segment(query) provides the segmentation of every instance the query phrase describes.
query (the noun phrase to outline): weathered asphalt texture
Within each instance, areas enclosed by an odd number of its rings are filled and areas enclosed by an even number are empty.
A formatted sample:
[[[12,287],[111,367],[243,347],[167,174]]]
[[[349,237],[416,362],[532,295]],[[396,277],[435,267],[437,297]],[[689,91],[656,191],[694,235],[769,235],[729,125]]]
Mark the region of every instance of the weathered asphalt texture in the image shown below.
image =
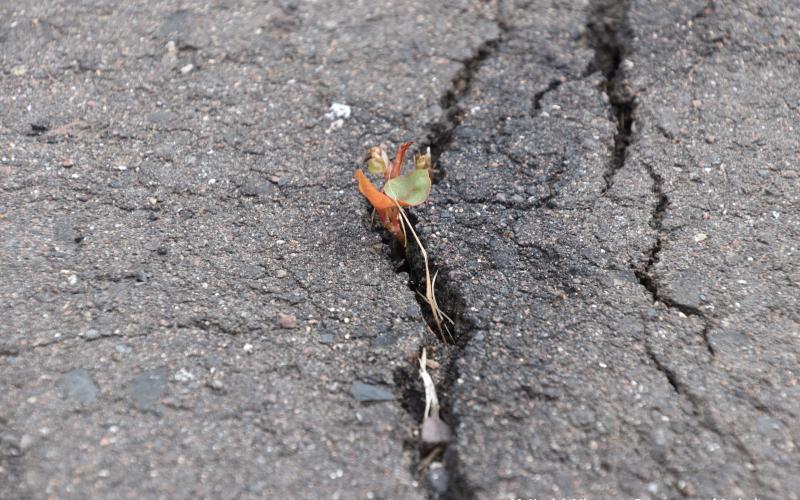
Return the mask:
[[[800,8],[792,1],[474,2],[287,2],[76,4],[72,2],[13,2],[0,9],[0,498],[194,498],[337,497],[341,498],[704,497],[798,498],[800,279],[798,213]],[[428,332],[416,292],[421,268],[416,253],[405,266],[384,233],[370,229],[369,210],[356,191],[351,174],[368,146],[410,139],[432,146],[440,171],[429,203],[415,211],[417,228],[439,270],[438,299],[456,322],[445,342]],[[432,371],[456,439],[443,456],[449,481],[431,481],[417,443],[422,389],[413,362],[423,344],[441,367]],[[350,116],[329,114],[333,103],[350,105]]]

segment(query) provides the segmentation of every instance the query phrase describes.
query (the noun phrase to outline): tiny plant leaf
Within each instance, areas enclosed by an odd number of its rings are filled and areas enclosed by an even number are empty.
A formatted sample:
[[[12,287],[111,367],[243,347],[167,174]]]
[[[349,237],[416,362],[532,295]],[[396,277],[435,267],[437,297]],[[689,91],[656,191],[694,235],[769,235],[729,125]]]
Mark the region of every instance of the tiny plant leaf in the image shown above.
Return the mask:
[[[430,176],[427,170],[415,170],[405,175],[388,180],[384,186],[384,191],[388,196],[397,200],[403,205],[415,206],[425,202],[430,194],[431,184]]]
[[[388,157],[385,151],[382,147],[377,146],[370,148],[366,159],[369,172],[373,174],[385,174],[389,162]]]
[[[391,166],[390,170],[386,172],[386,180],[389,180],[399,176],[401,172],[405,154],[408,149],[413,143],[413,141],[409,141],[404,143],[400,146]]]
[[[430,150],[430,147],[428,147],[426,152],[415,155],[415,168],[422,170],[432,170],[432,158]]]
[[[360,168],[355,173],[356,180],[358,181],[359,189],[362,195],[364,195],[373,207],[378,211],[382,211],[395,208],[394,202],[386,195],[378,190],[366,176]]]

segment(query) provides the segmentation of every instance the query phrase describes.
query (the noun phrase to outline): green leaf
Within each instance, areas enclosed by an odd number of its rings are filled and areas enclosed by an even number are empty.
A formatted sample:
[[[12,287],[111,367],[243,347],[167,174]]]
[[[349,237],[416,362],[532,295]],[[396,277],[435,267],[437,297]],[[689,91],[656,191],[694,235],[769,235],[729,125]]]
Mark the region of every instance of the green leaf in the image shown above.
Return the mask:
[[[373,174],[384,174],[386,166],[381,160],[377,159],[370,159],[367,164],[368,171]]]
[[[386,195],[408,205],[418,205],[427,200],[431,189],[431,180],[428,170],[415,170],[403,176],[397,177],[386,182],[384,186],[384,191]]]

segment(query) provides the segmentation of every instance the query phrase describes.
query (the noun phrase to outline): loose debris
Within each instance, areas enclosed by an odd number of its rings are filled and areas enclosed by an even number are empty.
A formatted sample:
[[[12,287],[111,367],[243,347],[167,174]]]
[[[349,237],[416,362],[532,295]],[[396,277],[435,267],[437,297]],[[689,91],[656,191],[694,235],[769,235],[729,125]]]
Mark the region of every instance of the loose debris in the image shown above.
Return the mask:
[[[434,383],[430,375],[427,371],[427,350],[423,348],[421,357],[419,359],[420,368],[419,373],[423,381],[426,402],[421,431],[422,441],[424,446],[431,449],[441,446],[447,446],[452,438],[452,433],[450,428],[446,423],[442,421],[439,415],[440,407]]]

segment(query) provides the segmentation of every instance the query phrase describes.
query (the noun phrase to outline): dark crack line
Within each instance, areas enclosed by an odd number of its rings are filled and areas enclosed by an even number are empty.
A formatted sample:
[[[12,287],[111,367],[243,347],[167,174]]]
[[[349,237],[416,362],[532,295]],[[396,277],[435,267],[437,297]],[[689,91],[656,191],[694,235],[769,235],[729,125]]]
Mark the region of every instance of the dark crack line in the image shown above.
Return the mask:
[[[652,165],[644,163],[648,173],[653,183],[652,188],[656,196],[656,201],[650,221],[651,228],[656,231],[656,240],[646,254],[646,261],[643,267],[634,267],[634,272],[640,284],[647,290],[654,302],[659,302],[670,308],[678,311],[685,315],[699,318],[703,322],[702,336],[705,347],[709,355],[712,359],[716,356],[716,352],[709,338],[709,333],[711,326],[711,321],[702,310],[697,307],[678,302],[662,292],[656,279],[653,274],[653,267],[658,263],[665,239],[663,227],[663,220],[670,203],[669,199],[664,190],[663,186],[664,182],[662,177],[657,173]]]
[[[719,437],[722,442],[730,445],[737,452],[746,458],[751,467],[745,466],[754,482],[761,488],[765,487],[759,476],[755,467],[757,462],[756,458],[746,446],[739,436],[732,433],[725,433],[713,417],[708,404],[702,397],[694,393],[678,376],[673,370],[661,361],[647,339],[645,347],[647,355],[657,370],[663,374],[676,394],[683,397],[691,406],[693,416],[700,426]]]
[[[458,361],[473,335],[475,326],[464,315],[467,308],[454,283],[450,282],[445,268],[437,264],[437,256],[431,256],[430,269],[439,271],[435,291],[438,307],[454,320],[446,332],[436,332],[434,328],[425,336],[420,349],[427,349],[440,364],[437,391],[441,406],[441,417],[455,434],[458,427],[457,417],[452,410],[450,398],[459,376]],[[463,66],[453,78],[450,87],[439,100],[443,113],[441,119],[428,125],[428,142],[422,145],[422,150],[430,148],[433,163],[438,169],[433,182],[438,183],[446,174],[439,163],[440,156],[452,146],[454,131],[463,120],[466,113],[460,102],[469,93],[475,76],[485,62],[495,56],[510,30],[504,22],[498,20],[499,36],[482,43],[470,58],[462,62]],[[431,499],[473,499],[477,494],[461,472],[454,436],[449,445],[428,449],[416,438],[409,438],[405,444],[417,456],[411,474],[417,475],[431,470],[427,459],[432,456],[443,463],[447,478],[447,488],[436,487],[429,481],[425,481]],[[433,327],[434,323],[425,295],[425,278],[424,261],[420,252],[413,242],[403,249],[393,241],[393,255],[406,263],[397,270],[409,274],[409,286],[419,303],[427,324]],[[425,401],[416,359],[395,372],[395,383],[402,396],[401,405],[416,422],[422,422]],[[410,209],[407,213],[412,226],[417,233],[417,219]],[[498,5],[498,19],[502,11],[502,5]],[[420,235],[420,240],[425,247],[424,238]]]
[[[613,186],[616,175],[625,167],[629,147],[634,141],[634,125],[636,117],[636,106],[635,93],[628,84],[622,66],[629,49],[631,37],[628,21],[629,0],[597,0],[593,5],[591,18],[587,26],[590,40],[596,54],[589,71],[601,70],[605,78],[605,90],[610,100],[613,115],[618,125],[614,140],[614,151],[604,176],[605,185],[601,191],[601,196],[606,194]],[[654,300],[680,312],[687,316],[698,317],[703,323],[702,338],[709,354],[713,359],[716,353],[709,339],[710,321],[699,308],[679,303],[661,291],[652,271],[659,258],[665,239],[663,228],[663,220],[669,205],[669,199],[664,190],[664,181],[652,165],[645,164],[648,174],[652,181],[652,189],[656,197],[650,224],[656,235],[656,239],[646,254],[645,266],[634,266],[634,272],[640,284],[647,290]]]
[[[562,77],[563,78],[552,80],[546,88],[535,93],[534,96],[531,115],[536,117],[541,111],[541,102],[547,94],[556,90],[564,83],[565,83],[566,79]]]
[[[440,106],[443,110],[443,115],[441,119],[429,125],[429,140],[427,146],[430,147],[433,164],[437,165],[441,154],[449,148],[453,141],[453,133],[457,126],[463,121],[466,111],[460,104],[461,99],[469,93],[475,76],[484,62],[494,56],[510,30],[503,22],[497,22],[500,32],[497,37],[487,40],[480,45],[472,57],[462,62],[463,66],[452,79],[450,88],[440,99]],[[439,170],[438,175],[434,182],[441,180],[445,175],[445,171]]]
[[[600,69],[606,77],[606,88],[617,123],[614,154],[604,178],[606,185],[602,191],[603,195],[613,186],[615,176],[625,165],[627,150],[634,138],[633,131],[636,109],[635,95],[627,85],[621,67],[630,40],[627,16],[630,6],[630,0],[596,0],[588,27],[592,45],[595,50],[594,70]],[[716,352],[708,337],[712,322],[700,308],[678,302],[662,292],[652,270],[658,261],[666,239],[663,223],[670,201],[664,189],[664,179],[656,171],[653,165],[644,163],[652,183],[652,190],[656,197],[649,225],[656,233],[656,239],[646,254],[645,266],[633,266],[639,284],[648,291],[653,300],[689,316],[697,317],[703,322],[702,337],[709,356],[714,359]],[[724,432],[714,418],[707,402],[682,381],[675,371],[662,361],[653,349],[646,330],[645,348],[647,356],[657,370],[662,373],[675,393],[685,398],[693,408],[693,414],[699,425],[730,445],[749,462],[748,470],[753,481],[761,488],[765,487],[756,468],[757,460],[738,435]],[[709,1],[699,17],[707,16],[714,11],[714,1]]]
[[[617,173],[624,168],[627,155],[627,150],[633,139],[633,128],[636,108],[635,95],[627,83],[622,65],[628,51],[630,35],[627,18],[631,0],[612,1],[608,0],[598,0],[592,5],[590,21],[587,25],[589,41],[594,50],[595,56],[586,73],[601,71],[605,78],[604,89],[611,103],[611,112],[617,124],[617,129],[614,139],[614,151],[603,177],[605,184],[601,191],[601,195],[605,195],[613,186]]]

